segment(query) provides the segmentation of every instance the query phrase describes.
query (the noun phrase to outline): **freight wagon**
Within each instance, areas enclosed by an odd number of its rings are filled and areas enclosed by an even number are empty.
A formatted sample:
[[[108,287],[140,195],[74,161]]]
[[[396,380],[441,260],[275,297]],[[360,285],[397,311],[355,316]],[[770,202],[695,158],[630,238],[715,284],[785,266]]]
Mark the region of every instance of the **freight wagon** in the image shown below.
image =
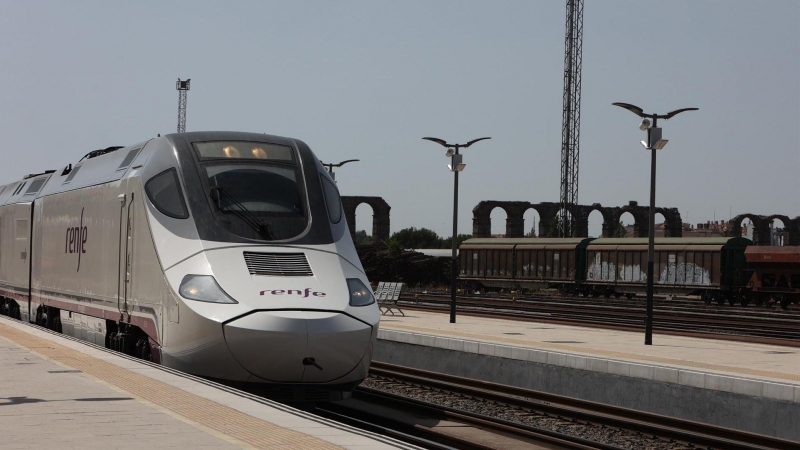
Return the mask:
[[[646,292],[647,238],[515,238],[479,238],[465,241],[460,248],[460,279],[470,284],[495,288],[556,288],[564,292],[605,297],[625,295],[629,297]],[[743,238],[655,238],[654,292],[661,294],[698,294],[707,302],[739,299],[746,281],[747,270],[744,252],[750,241]]]

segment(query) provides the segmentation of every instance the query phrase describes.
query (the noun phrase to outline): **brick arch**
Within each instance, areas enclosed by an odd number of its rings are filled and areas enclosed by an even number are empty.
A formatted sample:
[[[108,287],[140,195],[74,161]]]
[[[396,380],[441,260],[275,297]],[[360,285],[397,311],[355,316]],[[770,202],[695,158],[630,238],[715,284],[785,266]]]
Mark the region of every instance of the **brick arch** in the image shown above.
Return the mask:
[[[766,217],[765,221],[767,229],[774,219],[780,219],[784,226],[784,229],[788,232],[787,241],[785,241],[785,245],[800,245],[800,221],[798,221],[799,217],[791,219],[787,216],[779,214],[774,214]]]
[[[610,230],[612,234],[614,229],[619,222],[622,215],[627,212],[631,214],[634,219],[634,237],[649,237],[649,207],[639,206],[637,202],[631,201],[629,204],[621,207],[611,208],[613,216],[612,226]]]
[[[656,207],[656,213],[662,214],[664,218],[664,237],[681,237],[683,229],[682,218],[677,208],[660,208]]]
[[[355,242],[356,224],[356,210],[358,206],[366,203],[372,208],[373,212],[372,235],[375,243],[388,240],[390,236],[390,207],[386,201],[381,197],[363,196],[342,196],[342,202],[345,215],[351,235]]]
[[[744,213],[736,216],[729,222],[729,229],[732,236],[737,237],[742,235],[742,231],[741,224],[743,220],[750,219],[753,224],[753,243],[756,245],[770,245],[769,226],[765,216],[748,213]]]
[[[779,214],[776,214],[768,216],[765,219],[768,225],[770,222],[771,224],[774,219],[779,219],[785,225],[783,226],[788,228],[793,221],[787,216]]]
[[[473,237],[487,237],[491,236],[491,213],[494,209],[499,207],[506,212],[506,237],[520,237],[524,236],[524,212],[531,207],[530,202],[518,201],[482,201],[473,208]]]
[[[588,237],[589,217],[593,211],[599,211],[603,217],[602,232],[602,237],[610,237],[613,235],[614,227],[612,208],[606,208],[598,203],[593,203],[595,204],[585,206],[583,205],[576,205],[577,214],[573,216],[575,220],[575,231],[574,235],[577,237]]]

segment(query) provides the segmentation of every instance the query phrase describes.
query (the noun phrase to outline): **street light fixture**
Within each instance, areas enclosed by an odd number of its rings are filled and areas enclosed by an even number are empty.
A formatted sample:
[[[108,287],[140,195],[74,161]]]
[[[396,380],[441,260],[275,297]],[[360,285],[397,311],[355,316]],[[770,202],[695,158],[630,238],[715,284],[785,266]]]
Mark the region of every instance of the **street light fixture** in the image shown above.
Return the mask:
[[[329,163],[325,163],[320,160],[320,163],[325,167],[326,167],[329,173],[335,182],[335,175],[333,171],[334,166],[335,167],[340,167],[347,163],[352,162],[357,162],[361,160],[356,159],[352,159],[350,160],[346,160],[341,162],[337,164]]]
[[[456,323],[456,282],[458,270],[457,250],[458,248],[457,235],[458,191],[458,174],[467,166],[463,162],[463,156],[459,152],[459,148],[466,148],[479,141],[483,140],[492,139],[488,136],[470,141],[465,144],[449,144],[445,141],[441,139],[429,137],[422,138],[439,144],[447,148],[445,156],[451,157],[451,163],[447,168],[454,173],[454,195],[453,218],[452,251],[451,295],[450,316],[450,323]]]
[[[648,135],[647,141],[641,141],[642,145],[651,152],[651,173],[648,244],[647,291],[646,317],[645,324],[645,345],[652,345],[653,305],[654,261],[655,209],[656,157],[656,151],[664,148],[669,141],[662,138],[662,130],[657,125],[657,119],[667,120],[684,111],[698,110],[698,108],[685,108],[672,111],[664,115],[652,114],[645,114],[641,108],[631,104],[617,102],[611,104],[629,110],[643,119],[639,127],[641,131],[647,131]],[[650,120],[652,118],[652,127]]]

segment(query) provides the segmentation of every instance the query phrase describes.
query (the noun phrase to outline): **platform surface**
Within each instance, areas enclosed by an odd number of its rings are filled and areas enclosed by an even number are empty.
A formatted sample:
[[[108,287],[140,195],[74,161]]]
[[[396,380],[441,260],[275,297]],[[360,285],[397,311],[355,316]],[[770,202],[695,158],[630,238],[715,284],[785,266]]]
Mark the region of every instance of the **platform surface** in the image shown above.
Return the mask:
[[[644,345],[644,334],[632,332],[534,322],[459,315],[456,324],[449,324],[449,313],[430,312],[404,308],[407,317],[396,316],[382,317],[378,338],[478,353],[521,359],[613,373],[669,381],[721,390],[747,390],[760,395],[765,387],[744,381],[769,382],[766,389],[780,392],[766,392],[765,396],[800,402],[800,348],[658,334],[656,327],[651,347]],[[734,378],[742,379],[737,388],[720,386],[714,383],[732,383]],[[723,377],[704,377],[704,374],[715,374]]]
[[[119,355],[100,348],[0,317],[0,432],[2,449],[74,448],[89,449],[152,449],[173,448],[222,449],[245,448],[296,449],[382,449],[415,447],[329,421],[278,403],[263,399],[193,377]]]

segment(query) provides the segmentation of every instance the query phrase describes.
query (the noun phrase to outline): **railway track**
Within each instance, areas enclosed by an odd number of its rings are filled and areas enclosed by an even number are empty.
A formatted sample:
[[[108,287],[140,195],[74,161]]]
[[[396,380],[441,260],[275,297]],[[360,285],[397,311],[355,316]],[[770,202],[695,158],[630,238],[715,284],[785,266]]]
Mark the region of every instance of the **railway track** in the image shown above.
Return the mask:
[[[319,408],[324,415],[381,430],[390,435],[411,437],[409,441],[427,448],[487,449],[536,447],[541,448],[591,449],[665,449],[676,450],[704,448],[709,449],[779,449],[796,448],[797,444],[786,440],[729,429],[524,389],[382,363],[373,362],[369,378],[355,391],[353,399]]]
[[[592,301],[547,297],[530,297],[511,300],[499,297],[460,296],[457,301],[460,313],[490,317],[595,327],[631,331],[639,331],[644,329],[644,308],[634,304],[609,304]],[[740,341],[796,347],[800,347],[800,314],[767,313],[759,315],[746,314],[738,311],[721,314],[711,311],[660,304],[655,309],[655,323],[659,333]],[[448,294],[422,293],[407,293],[399,297],[402,307],[438,311],[449,308],[450,299]]]

